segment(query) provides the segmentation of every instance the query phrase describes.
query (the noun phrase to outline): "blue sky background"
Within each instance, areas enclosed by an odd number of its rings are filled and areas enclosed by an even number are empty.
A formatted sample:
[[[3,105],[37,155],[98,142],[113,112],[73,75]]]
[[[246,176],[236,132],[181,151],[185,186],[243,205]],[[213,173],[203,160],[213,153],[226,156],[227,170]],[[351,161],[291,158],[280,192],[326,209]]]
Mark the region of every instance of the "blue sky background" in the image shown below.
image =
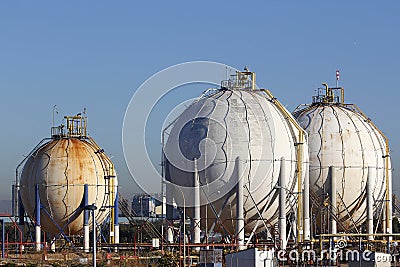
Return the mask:
[[[0,109],[1,113],[0,148],[0,199],[9,199],[16,166],[41,138],[49,136],[53,105],[57,105],[61,114],[75,114],[87,107],[90,134],[112,156],[118,169],[122,192],[130,194],[138,190],[128,172],[123,157],[121,141],[122,124],[125,110],[136,88],[154,73],[174,64],[195,60],[217,61],[240,69],[245,65],[257,73],[259,87],[268,87],[292,111],[299,103],[309,103],[314,90],[323,81],[334,84],[336,68],[341,70],[341,85],[346,87],[346,101],[358,104],[390,138],[394,168],[400,168],[399,116],[398,103],[400,96],[398,81],[400,70],[400,30],[400,1],[261,1],[257,2],[231,1],[30,1],[0,1]],[[174,101],[199,95],[199,88],[184,88],[183,93],[175,95]],[[155,132],[153,145],[149,150],[159,153],[159,133]],[[394,171],[394,188],[400,190],[398,172]],[[173,101],[162,107],[169,109]],[[61,115],[55,120],[60,123]]]

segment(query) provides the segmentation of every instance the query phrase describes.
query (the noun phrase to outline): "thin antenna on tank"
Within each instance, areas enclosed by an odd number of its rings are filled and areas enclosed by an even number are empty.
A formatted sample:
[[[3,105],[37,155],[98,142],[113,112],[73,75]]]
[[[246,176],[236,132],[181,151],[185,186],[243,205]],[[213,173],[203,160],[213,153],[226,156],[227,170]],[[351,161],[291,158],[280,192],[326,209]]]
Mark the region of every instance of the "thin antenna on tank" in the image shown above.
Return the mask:
[[[338,84],[340,77],[340,71],[338,70],[336,70],[336,88],[338,88]]]
[[[58,110],[57,105],[55,105],[53,106],[52,117],[52,127],[56,126],[55,125],[55,114],[58,114]]]

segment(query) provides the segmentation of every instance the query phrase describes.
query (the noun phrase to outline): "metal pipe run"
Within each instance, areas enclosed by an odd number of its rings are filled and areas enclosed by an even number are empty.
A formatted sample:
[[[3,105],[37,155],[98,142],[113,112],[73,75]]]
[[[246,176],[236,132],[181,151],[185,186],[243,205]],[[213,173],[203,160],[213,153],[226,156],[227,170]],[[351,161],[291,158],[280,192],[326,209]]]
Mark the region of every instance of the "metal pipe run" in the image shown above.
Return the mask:
[[[367,237],[371,235],[369,234],[362,234],[342,233],[339,233],[335,234],[322,234],[320,235],[320,239],[324,237]],[[377,233],[374,233],[373,236],[376,237],[386,237],[390,236],[391,237],[400,237],[400,233],[396,234]]]
[[[114,242],[115,244],[119,244],[120,243],[119,228],[119,207],[118,200],[119,202],[118,195],[118,185],[116,185],[117,181],[116,179],[114,184],[116,188],[115,193],[114,210],[113,209],[114,215]],[[115,252],[119,251],[118,250],[118,246],[119,245],[115,246]]]
[[[96,267],[96,254],[97,250],[96,245],[97,244],[96,237],[96,222],[95,213],[96,207],[95,205],[92,211],[92,215],[93,229],[93,261],[93,267]]]
[[[337,214],[337,193],[336,182],[335,167],[331,166],[329,168],[329,172],[330,190],[329,195],[330,199],[331,209],[330,222],[331,234],[336,234],[337,232],[337,220],[336,222]]]
[[[92,254],[93,267],[96,267],[96,258],[97,258],[96,254],[97,250],[96,245],[97,245],[96,234],[96,221],[95,212],[97,208],[94,204],[90,205],[85,206],[85,210],[90,211],[92,214],[92,223],[93,243],[93,252],[92,250],[93,256]]]
[[[375,176],[374,170],[372,167],[368,167],[368,174],[366,190],[367,198],[367,223],[366,221],[367,233],[371,235],[369,237],[368,235],[368,240],[373,240],[374,227],[373,224],[373,184]]]
[[[90,231],[89,230],[89,211],[86,209],[84,209],[84,248],[84,252],[89,253],[90,249],[89,240]],[[88,202],[88,184],[85,184],[84,187],[84,207],[87,207],[89,203]]]
[[[5,258],[5,228],[4,221],[2,218],[0,221],[2,229],[1,232],[2,230],[2,240],[1,238],[2,244],[2,248],[1,246],[2,252],[2,258]]]
[[[237,199],[236,208],[237,226],[236,224],[237,241],[239,250],[241,250],[245,249],[244,242],[245,235],[244,230],[244,191],[243,186],[244,186],[242,177],[242,163],[239,156],[236,159],[237,184],[236,201]]]
[[[286,176],[285,159],[283,156],[280,160],[279,186],[279,231],[280,249],[285,250],[287,246],[286,221],[286,200],[287,196],[286,189],[287,178]]]
[[[393,209],[393,196],[392,191],[393,193],[392,184],[392,172],[387,172],[388,178],[387,177],[388,189],[388,200],[387,198],[388,205],[387,203],[388,215],[389,215],[387,219],[388,221],[387,229],[387,233],[392,234],[393,232],[393,225],[392,221]],[[387,168],[389,168],[388,166]],[[390,238],[391,240],[391,237]]]
[[[172,204],[173,202],[173,194],[172,185],[168,182],[165,183],[166,191],[166,216],[167,222],[173,222],[173,209],[174,209]],[[173,227],[172,223],[167,223],[166,235],[166,239],[167,243],[173,243],[174,241],[173,231]]]
[[[18,196],[18,224],[21,226],[25,225],[24,224],[25,209],[24,208],[21,197],[21,193],[19,189],[17,192]]]
[[[36,184],[35,189],[35,203],[36,209],[35,218],[36,222],[35,229],[35,243],[36,251],[40,251],[41,249],[41,222],[40,213],[41,207],[39,191],[39,184]]]
[[[194,208],[193,229],[193,243],[197,244],[201,243],[200,236],[201,238],[201,231],[200,224],[201,220],[200,209],[200,186],[198,170],[197,159],[195,159],[194,162]]]
[[[310,241],[311,239],[311,233],[310,212],[310,190],[309,169],[309,164],[306,164],[304,175],[304,189],[303,202],[304,210],[303,208],[304,216],[303,214],[304,224],[304,241]]]

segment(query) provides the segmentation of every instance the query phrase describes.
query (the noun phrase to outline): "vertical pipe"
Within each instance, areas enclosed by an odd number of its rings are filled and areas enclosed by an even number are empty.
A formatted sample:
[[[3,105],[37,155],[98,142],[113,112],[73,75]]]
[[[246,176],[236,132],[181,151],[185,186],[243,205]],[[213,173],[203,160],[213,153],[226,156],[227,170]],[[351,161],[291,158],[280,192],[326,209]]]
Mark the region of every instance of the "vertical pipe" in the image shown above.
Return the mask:
[[[238,158],[237,156],[236,161],[237,180],[236,205],[236,210],[237,222],[236,229],[238,244],[238,249],[241,250],[245,249],[244,244],[244,239],[245,235],[244,230],[244,194],[243,185],[244,187],[242,176],[242,163],[239,156]]]
[[[35,189],[35,199],[36,209],[35,218],[36,222],[35,229],[35,243],[36,251],[40,251],[41,249],[41,220],[40,215],[41,207],[39,191],[39,184],[36,184]]]
[[[331,166],[329,168],[330,192],[330,196],[331,210],[330,220],[331,226],[330,224],[332,234],[337,234],[337,224],[336,220],[337,214],[337,193],[336,182],[335,167]]]
[[[304,210],[303,208],[304,214],[304,240],[306,241],[310,241],[311,239],[311,234],[310,213],[310,200],[309,202],[310,194],[310,190],[309,169],[309,164],[308,162],[305,166],[304,177],[304,193],[303,198],[304,198],[303,202]]]
[[[16,206],[17,200],[16,186],[13,183],[11,192],[12,194],[12,216],[15,218],[16,217],[18,213],[16,209],[17,209],[17,204]]]
[[[374,174],[373,169],[372,167],[368,167],[368,174],[366,190],[367,200],[367,220],[366,224],[367,228],[367,233],[371,235],[368,236],[368,240],[373,240],[373,234],[374,230],[373,223],[373,188]]]
[[[85,184],[84,187],[84,252],[89,253],[90,247],[89,242],[89,237],[90,233],[89,228],[89,211],[85,208],[89,205],[88,200],[88,184]]]
[[[118,189],[118,185],[115,184],[116,190],[115,188],[115,192],[114,211],[114,242],[115,244],[119,244],[119,208]],[[118,250],[118,245],[116,245],[115,248],[115,252],[119,251]],[[116,182],[118,181],[116,180],[115,180]]]
[[[109,232],[110,230],[109,239],[109,243],[111,244],[115,244],[115,221],[114,212],[115,188],[114,183],[116,179],[115,178],[115,174],[113,166],[113,164],[110,164],[108,173],[109,173],[108,185],[109,187],[109,205],[110,217]]]
[[[18,208],[18,226],[23,234],[24,230],[24,220],[25,212],[21,197],[19,188],[18,190],[17,188],[17,196],[18,202],[17,200]],[[21,242],[19,249],[22,252],[24,250],[24,246],[22,243],[22,235],[20,236]]]
[[[4,221],[2,218],[0,221],[2,229],[2,241],[1,239],[2,243],[2,258],[5,258],[5,228]]]
[[[200,236],[201,232],[200,225],[201,220],[200,209],[200,186],[198,170],[198,163],[196,158],[194,161],[194,206],[193,231],[193,241],[196,245],[200,243]]]
[[[387,205],[386,203],[388,202],[387,197],[385,192],[385,198],[384,207],[382,213],[383,211],[382,224],[382,233],[387,233],[387,214],[386,216],[387,212]]]
[[[173,233],[173,228],[172,224],[174,217],[173,219],[174,213],[174,208],[172,204],[173,202],[173,192],[171,184],[168,182],[166,182],[166,216],[167,224],[166,235],[167,235],[166,239],[168,243],[173,243],[173,238],[174,240]]]
[[[392,182],[392,178],[391,173],[392,172],[388,171],[388,191],[389,189],[388,204],[388,233],[391,234],[393,233],[392,217],[393,211],[393,205]]]
[[[22,226],[24,225],[24,218],[25,212],[21,197],[20,190],[18,190],[18,207],[19,205],[18,209],[19,225]]]
[[[183,202],[183,266],[186,267],[186,203],[184,194],[182,190],[178,187],[178,188],[182,194]]]
[[[387,220],[387,232],[388,234],[392,234],[393,232],[392,217],[393,211],[393,206],[392,183],[392,179],[391,172],[389,169],[389,160],[387,160],[387,172],[386,172],[388,177],[387,180],[388,184],[387,188],[388,188],[387,210],[388,211]],[[394,238],[391,236],[389,236],[387,240],[387,253],[390,253],[390,241]]]
[[[286,200],[287,196],[286,187],[287,182],[285,162],[285,158],[283,156],[280,160],[279,186],[279,224],[278,222],[279,230],[279,236],[281,247],[279,247],[283,250],[285,250],[287,245],[286,242],[286,234],[287,236],[286,229]]]
[[[303,180],[303,159],[305,135],[304,130],[300,128],[299,130],[299,134],[298,138],[299,142],[297,145],[297,171],[298,195],[297,216],[297,242],[299,243],[303,242],[304,238],[304,229],[303,231],[304,224],[303,226],[304,219],[302,218],[303,214],[302,210],[304,205],[302,200],[303,200],[302,192]]]
[[[96,267],[96,254],[97,250],[96,245],[97,241],[96,243],[96,222],[95,213],[95,209],[93,209],[92,212],[93,231],[93,267]]]

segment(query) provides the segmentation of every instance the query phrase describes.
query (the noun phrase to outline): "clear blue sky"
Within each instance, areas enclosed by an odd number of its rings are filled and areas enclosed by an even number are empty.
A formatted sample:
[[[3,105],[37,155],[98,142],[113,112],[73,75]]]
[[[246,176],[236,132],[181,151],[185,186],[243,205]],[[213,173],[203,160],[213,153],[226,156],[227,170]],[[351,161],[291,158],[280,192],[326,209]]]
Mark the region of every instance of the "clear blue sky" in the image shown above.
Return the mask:
[[[0,199],[10,198],[10,185],[14,178],[15,167],[39,140],[49,135],[53,105],[58,105],[61,114],[74,114],[86,107],[88,111],[90,133],[112,155],[118,169],[122,191],[126,194],[137,191],[126,168],[122,154],[121,135],[124,112],[135,89],[151,75],[171,65],[194,60],[210,60],[241,68],[246,65],[258,74],[258,86],[269,88],[291,111],[300,103],[310,102],[314,90],[323,80],[333,84],[336,68],[341,70],[341,83],[346,89],[347,100],[358,104],[390,138],[393,166],[400,168],[399,116],[398,101],[400,94],[398,79],[400,71],[400,30],[400,1],[262,1],[256,2],[234,1],[52,1],[0,1],[0,90],[1,94],[0,169]],[[159,136],[157,132],[152,150],[158,151]],[[394,174],[394,185],[400,190],[397,170]]]

